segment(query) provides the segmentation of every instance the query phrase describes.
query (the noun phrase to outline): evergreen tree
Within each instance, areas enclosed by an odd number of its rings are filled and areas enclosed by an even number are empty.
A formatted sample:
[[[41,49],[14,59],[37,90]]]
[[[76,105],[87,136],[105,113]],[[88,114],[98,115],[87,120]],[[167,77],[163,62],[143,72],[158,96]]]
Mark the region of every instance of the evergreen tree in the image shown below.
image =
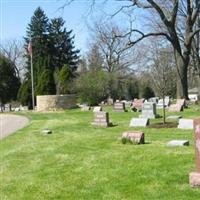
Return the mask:
[[[64,65],[68,66],[71,72],[73,72],[77,69],[78,57],[79,50],[76,50],[74,44],[74,36],[71,36],[72,32],[72,30],[69,31],[68,32],[64,26],[65,22],[62,18],[56,18],[51,20],[49,27],[49,37],[51,46],[52,64],[53,62],[54,69],[58,69],[60,70]]]
[[[49,20],[42,9],[39,7],[35,11],[30,23],[27,28],[27,36],[25,39],[25,49],[28,49],[28,45],[31,37],[32,44],[33,56],[33,63],[34,79],[35,95],[41,95],[56,94],[56,88],[60,88],[62,92],[67,92],[66,85],[60,85],[62,84],[66,84],[68,78],[70,80],[75,76],[74,73],[77,67],[78,59],[78,50],[75,50],[74,43],[74,36],[71,36],[72,30],[68,31],[66,29],[64,26],[65,21],[61,18],[57,18],[53,19],[49,22]],[[28,88],[31,78],[30,55],[29,57],[28,52],[25,56],[27,57],[27,72],[25,76],[24,87],[23,84],[20,90],[19,97],[24,103],[30,101],[31,97],[31,88]],[[29,94],[21,97],[24,93],[23,89]],[[60,79],[59,72],[62,72],[62,78]],[[63,66],[65,66],[63,70],[61,70]],[[58,90],[57,93],[61,93]],[[70,88],[68,85],[67,83],[67,87]],[[55,84],[60,84],[58,86]]]
[[[27,31],[25,39],[25,48],[27,51],[25,55],[27,59],[26,71],[25,78],[24,82],[21,87],[18,95],[19,99],[21,99],[23,104],[30,104],[31,98],[31,84],[27,84],[32,82],[31,81],[31,69],[30,56],[28,53],[28,49],[28,45],[31,39],[33,59],[34,88],[41,88],[38,86],[38,81],[41,85],[40,78],[42,73],[43,77],[44,75],[48,70],[48,73],[53,74],[53,68],[51,64],[50,46],[48,36],[48,31],[49,21],[43,10],[39,7],[35,10],[35,11],[30,23],[29,25],[28,23]],[[52,80],[42,80],[46,82],[50,82],[52,83],[47,87],[52,87],[47,90],[36,90],[36,94],[43,94],[47,91],[49,91],[45,94],[54,94],[55,92],[55,84],[53,83],[54,79],[50,79]],[[50,76],[46,75],[46,78],[52,78],[52,76]],[[29,93],[25,95],[23,94],[27,92]],[[25,91],[22,90],[27,90]]]
[[[70,82],[71,77],[70,79],[71,75],[72,77],[70,69],[68,66],[68,65],[65,64],[58,73],[57,78],[58,78],[57,89],[57,94],[65,94],[70,93],[71,86],[70,85],[71,80]]]
[[[15,65],[7,58],[1,54],[0,55],[0,103],[5,103],[11,100],[15,100],[17,96],[17,93],[20,86],[20,81],[15,71]]]

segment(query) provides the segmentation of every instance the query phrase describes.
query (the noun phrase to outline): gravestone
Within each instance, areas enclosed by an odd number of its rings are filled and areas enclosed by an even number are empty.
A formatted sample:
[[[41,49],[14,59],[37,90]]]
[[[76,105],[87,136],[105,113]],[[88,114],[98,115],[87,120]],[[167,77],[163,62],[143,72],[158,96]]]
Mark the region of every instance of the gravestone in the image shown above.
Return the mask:
[[[193,187],[200,187],[200,119],[196,119],[195,121],[194,119],[194,131],[195,147],[196,167],[196,168],[195,172],[190,173],[189,178],[190,185]]]
[[[52,131],[49,129],[45,129],[41,131],[43,132],[42,133],[48,134],[52,134]]]
[[[181,129],[191,129],[192,131],[193,127],[193,119],[180,119],[179,122],[178,128]]]
[[[102,111],[102,107],[100,106],[96,106],[95,108],[94,106],[93,112],[98,112]]]
[[[181,105],[177,104],[174,104],[170,106],[168,110],[170,112],[179,112],[183,111],[183,107]]]
[[[20,106],[20,110],[23,111],[28,111],[28,106]]]
[[[168,119],[177,120],[183,117],[179,115],[171,115],[166,118]]]
[[[157,105],[159,98],[157,97],[153,97],[148,100],[150,102],[156,103]]]
[[[107,101],[108,106],[109,105],[113,105],[114,101],[112,98],[108,98]]]
[[[138,117],[143,118],[149,118],[151,119],[154,118],[152,119],[156,118],[156,104],[152,102],[145,102],[142,107],[142,114]]]
[[[149,119],[147,118],[132,118],[130,122],[129,127],[147,127],[145,126],[149,125]]]
[[[196,102],[194,101],[198,101],[199,97],[198,99],[198,94],[188,94],[188,96],[190,100],[191,101]]]
[[[122,135],[122,141],[123,143],[123,139],[127,139],[131,141],[132,143],[137,144],[144,144],[145,142],[145,137],[143,132],[135,131],[126,131],[128,132],[124,132]],[[125,141],[126,143],[126,140]]]
[[[101,111],[99,112],[94,112],[94,122],[93,120],[92,125],[97,126],[104,127],[108,127],[110,125],[109,120],[109,114],[110,113]]]
[[[20,111],[20,107],[15,107],[17,108],[14,108],[15,113],[16,112]]]
[[[116,102],[115,101],[113,110],[117,112],[125,112],[125,103],[123,102]]]
[[[189,141],[187,140],[173,140],[169,142],[168,141],[167,146],[176,146],[174,147],[179,146],[189,146]]]
[[[146,99],[141,98],[143,99],[134,99],[134,101],[133,101],[131,109],[133,110],[140,111],[142,110],[142,106],[145,100]]]
[[[186,103],[185,99],[177,99],[177,100],[176,104],[173,104],[170,106],[168,111],[171,112],[179,112],[184,110],[182,109],[186,107]]]
[[[186,102],[185,99],[177,99],[177,103],[175,103],[179,105],[183,107],[182,108],[188,107],[186,106]]]
[[[81,111],[89,111],[90,109],[90,107],[86,105],[84,105],[81,107]]]
[[[167,107],[170,105],[170,100],[169,96],[166,96],[164,100],[164,106]],[[163,107],[163,99],[159,99],[158,104],[157,102],[157,107],[158,109],[162,109]]]
[[[11,104],[5,104],[4,107],[4,111],[6,112],[10,112],[11,110]]]

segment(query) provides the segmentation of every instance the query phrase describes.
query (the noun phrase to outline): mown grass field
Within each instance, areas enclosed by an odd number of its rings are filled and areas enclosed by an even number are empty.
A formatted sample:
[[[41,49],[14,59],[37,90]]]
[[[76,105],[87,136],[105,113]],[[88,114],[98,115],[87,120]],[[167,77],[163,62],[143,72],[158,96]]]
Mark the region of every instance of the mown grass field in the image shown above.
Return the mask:
[[[193,131],[189,130],[181,130],[174,128],[165,129],[145,128],[129,128],[129,123],[131,118],[140,114],[138,113],[129,112],[125,113],[113,113],[111,108],[107,107],[103,109],[109,111],[110,115],[110,119],[116,126],[108,128],[98,128],[94,127],[90,124],[93,118],[93,111],[85,112],[81,112],[79,108],[62,112],[40,113],[34,113],[28,112],[23,114],[30,118],[31,122],[28,126],[5,139],[1,140],[0,151],[0,200],[6,200],[82,200],[171,200],[200,200],[200,189],[194,189],[189,186],[188,176],[190,172],[194,171],[195,166],[194,159]],[[132,145],[128,144],[124,145],[118,139],[122,132],[128,130],[143,130],[147,144],[143,145]],[[191,142],[189,147],[167,147],[166,144],[171,139],[187,139]],[[180,113],[185,118],[196,118],[200,117],[200,112],[195,110],[198,106],[189,108]],[[43,128],[50,128],[54,133],[50,135],[46,135],[41,132]],[[150,122],[160,121],[163,119],[157,119]]]

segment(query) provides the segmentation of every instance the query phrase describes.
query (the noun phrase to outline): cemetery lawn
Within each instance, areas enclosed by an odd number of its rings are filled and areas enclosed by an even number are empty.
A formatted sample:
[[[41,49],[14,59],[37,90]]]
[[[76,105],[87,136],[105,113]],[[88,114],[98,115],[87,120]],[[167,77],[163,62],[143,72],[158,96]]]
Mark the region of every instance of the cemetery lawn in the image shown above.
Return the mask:
[[[194,189],[189,186],[188,174],[193,171],[195,167],[194,158],[193,130],[180,130],[176,128],[154,129],[156,128],[129,128],[129,122],[132,117],[137,117],[139,113],[128,112],[126,113],[113,113],[111,107],[107,107],[103,109],[109,111],[110,115],[110,119],[116,126],[108,128],[98,128],[94,127],[90,124],[93,118],[93,111],[83,112],[79,109],[75,109],[62,112],[38,113],[33,113],[29,112],[22,114],[27,116],[31,119],[31,123],[25,128],[6,138],[1,141],[0,150],[0,199],[5,200],[105,200],[200,200],[200,189]],[[146,145],[138,145],[122,144],[119,139],[123,131],[129,130],[143,130],[145,134]],[[190,141],[190,147],[167,147],[166,143],[173,139],[185,139]],[[199,106],[194,106],[175,115],[181,115],[185,118],[196,118],[200,117],[199,111],[194,110]],[[52,130],[53,134],[46,135],[41,132],[44,128],[48,128]],[[151,120],[152,123],[161,121],[161,119]]]

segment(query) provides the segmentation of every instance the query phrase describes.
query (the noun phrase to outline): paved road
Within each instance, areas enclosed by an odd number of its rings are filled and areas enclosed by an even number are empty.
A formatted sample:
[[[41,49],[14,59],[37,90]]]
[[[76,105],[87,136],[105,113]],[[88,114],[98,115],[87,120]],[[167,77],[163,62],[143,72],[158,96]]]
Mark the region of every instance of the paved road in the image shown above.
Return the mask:
[[[23,116],[16,115],[12,114],[0,114],[0,140],[9,135],[24,127],[29,123],[29,119]]]

